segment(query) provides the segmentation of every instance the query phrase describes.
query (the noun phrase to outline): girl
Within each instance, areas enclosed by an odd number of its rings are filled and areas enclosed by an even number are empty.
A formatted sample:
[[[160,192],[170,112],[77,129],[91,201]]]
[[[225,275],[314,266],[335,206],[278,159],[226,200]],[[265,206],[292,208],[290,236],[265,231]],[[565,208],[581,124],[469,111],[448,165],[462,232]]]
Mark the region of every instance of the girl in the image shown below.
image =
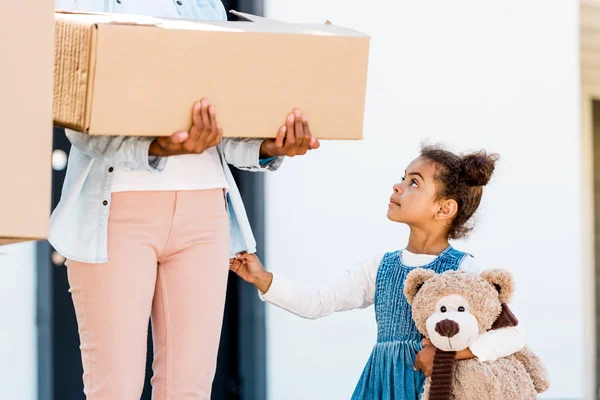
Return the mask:
[[[320,318],[335,312],[367,307],[374,304],[378,330],[377,342],[354,392],[353,400],[415,399],[420,395],[425,379],[431,372],[435,350],[428,341],[423,341],[413,322],[410,308],[403,293],[403,282],[408,272],[415,267],[432,269],[437,273],[460,269],[472,271],[478,270],[471,256],[450,246],[449,239],[463,238],[471,229],[468,223],[480,204],[483,188],[491,178],[497,156],[481,152],[460,156],[440,148],[427,146],[422,148],[421,155],[409,164],[401,182],[394,185],[387,214],[390,220],[408,225],[410,229],[408,244],[403,250],[387,253],[350,271],[335,285],[306,286],[297,284],[265,270],[255,255],[243,254],[231,261],[230,269],[259,290],[262,299],[305,318]],[[470,348],[457,354],[457,359],[476,357],[482,362],[506,356],[518,351],[525,345],[524,333],[519,326],[483,333]]]
[[[152,394],[153,400],[210,399],[224,308],[229,258],[239,251],[255,252],[255,243],[239,192],[227,163],[246,170],[264,171],[277,169],[284,155],[294,156],[320,146],[299,109],[281,120],[285,125],[272,127],[279,132],[276,140],[223,139],[214,109],[205,98],[193,106],[193,125],[190,130],[159,138],[94,136],[67,130],[72,146],[61,200],[51,218],[50,243],[67,258],[68,278],[78,323],[83,367],[84,392],[90,400],[140,400],[144,381],[148,319],[152,320],[154,347]],[[175,18],[225,20],[226,14],[220,0],[57,0],[56,6],[63,9],[138,14]],[[202,44],[198,44],[189,51],[201,51]]]

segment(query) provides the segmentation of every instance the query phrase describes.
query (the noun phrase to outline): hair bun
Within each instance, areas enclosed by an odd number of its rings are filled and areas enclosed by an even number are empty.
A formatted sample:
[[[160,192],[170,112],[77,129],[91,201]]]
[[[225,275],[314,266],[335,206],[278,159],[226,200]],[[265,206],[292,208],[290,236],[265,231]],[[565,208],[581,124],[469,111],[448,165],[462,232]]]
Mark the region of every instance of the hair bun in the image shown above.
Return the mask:
[[[462,174],[467,185],[472,186],[483,186],[487,185],[491,178],[495,168],[495,164],[498,159],[498,154],[488,154],[483,150],[478,152],[462,156],[461,158]]]

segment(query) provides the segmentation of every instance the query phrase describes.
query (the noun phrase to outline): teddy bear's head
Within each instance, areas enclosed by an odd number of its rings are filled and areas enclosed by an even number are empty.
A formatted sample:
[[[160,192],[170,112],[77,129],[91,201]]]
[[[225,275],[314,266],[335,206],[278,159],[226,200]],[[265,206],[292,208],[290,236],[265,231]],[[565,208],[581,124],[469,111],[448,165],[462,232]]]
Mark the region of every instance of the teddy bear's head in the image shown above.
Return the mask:
[[[506,326],[514,326],[518,323],[506,305],[514,293],[514,285],[512,277],[508,271],[499,269],[484,271],[480,274],[462,271],[449,271],[439,274],[429,270],[417,268],[407,275],[404,285],[404,292],[408,302],[412,307],[413,316],[417,329],[430,340],[436,348],[446,351],[460,351],[470,346],[481,332]]]

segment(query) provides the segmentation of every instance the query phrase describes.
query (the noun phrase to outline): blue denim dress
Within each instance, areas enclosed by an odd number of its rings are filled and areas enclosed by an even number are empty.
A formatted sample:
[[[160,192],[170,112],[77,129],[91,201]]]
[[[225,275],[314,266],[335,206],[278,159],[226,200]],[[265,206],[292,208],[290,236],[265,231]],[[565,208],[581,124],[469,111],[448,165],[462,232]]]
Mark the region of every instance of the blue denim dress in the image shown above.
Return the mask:
[[[378,332],[377,342],[365,367],[351,400],[415,400],[419,398],[426,378],[419,370],[415,372],[413,368],[416,356],[422,347],[421,342],[423,337],[417,329],[413,320],[411,309],[403,292],[404,281],[407,275],[414,267],[405,266],[402,262],[401,250],[385,254],[378,270],[376,279],[375,310]],[[431,263],[421,267],[440,273],[450,270],[458,270],[466,254],[450,246]]]

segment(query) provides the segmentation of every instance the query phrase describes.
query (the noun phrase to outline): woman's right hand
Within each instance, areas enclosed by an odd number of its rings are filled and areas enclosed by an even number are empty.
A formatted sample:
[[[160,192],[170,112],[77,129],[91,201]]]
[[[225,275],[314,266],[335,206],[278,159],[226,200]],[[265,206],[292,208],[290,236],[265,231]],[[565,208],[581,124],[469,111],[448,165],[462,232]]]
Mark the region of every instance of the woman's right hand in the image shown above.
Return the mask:
[[[215,146],[221,142],[222,136],[222,130],[217,121],[216,122],[215,107],[209,104],[207,99],[203,98],[202,100],[194,104],[193,111],[193,125],[189,132],[177,132],[168,137],[157,137],[151,144],[149,150],[149,155],[163,157],[185,154],[201,154],[207,149]]]
[[[241,278],[247,282],[252,284],[263,293],[267,293],[271,285],[273,277],[271,273],[265,270],[259,258],[253,254],[243,253],[237,255],[236,258],[231,259],[229,268]]]

